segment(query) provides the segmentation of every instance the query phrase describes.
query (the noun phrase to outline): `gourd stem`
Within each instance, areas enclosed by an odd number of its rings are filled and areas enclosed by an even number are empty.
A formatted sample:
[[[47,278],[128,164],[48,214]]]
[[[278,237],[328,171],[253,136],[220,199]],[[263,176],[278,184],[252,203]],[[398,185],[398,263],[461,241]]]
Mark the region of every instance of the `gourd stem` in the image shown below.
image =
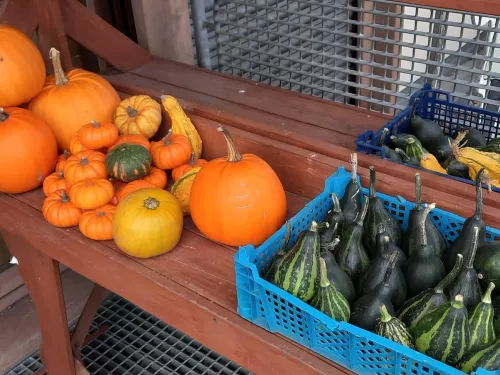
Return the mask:
[[[392,318],[385,305],[383,304],[380,305],[381,319],[380,317],[381,322],[386,323],[390,322],[390,321]]]
[[[217,127],[217,131],[221,132],[224,136],[227,143],[228,150],[228,154],[227,161],[230,162],[238,162],[242,160],[242,156],[241,155],[237,149],[233,140],[229,132],[222,126]]]
[[[167,134],[164,138],[163,140],[165,145],[167,146],[173,143],[171,142],[170,138],[172,135],[172,129],[169,129],[168,133]]]
[[[283,244],[280,248],[278,252],[278,253],[283,254],[285,253],[290,241],[291,237],[292,226],[289,220],[288,219],[285,223],[286,228],[286,232]]]
[[[419,230],[421,231],[420,236],[421,234],[421,242],[422,248],[427,247],[428,243],[427,243],[426,222],[428,216],[431,210],[435,208],[436,207],[435,203],[432,203],[427,206],[423,211],[419,224]]]
[[[195,167],[196,161],[195,152],[193,151],[192,150],[189,162],[189,165],[193,167],[194,165]]]
[[[313,221],[312,221],[310,226],[309,231],[317,232],[318,230],[318,226],[317,222]],[[324,224],[329,224],[327,223],[326,223]]]
[[[376,179],[376,173],[374,165],[369,168],[370,170],[370,179],[369,192],[370,198],[372,198],[376,197],[376,191],[375,187]]]
[[[473,231],[473,236],[472,247],[471,251],[467,260],[466,268],[471,270],[474,266],[474,261],[476,254],[478,246],[478,240],[479,228],[476,226],[474,226]]]
[[[478,221],[482,219],[483,205],[482,186],[481,186],[485,168],[482,168],[478,173],[476,177],[476,208],[475,217]]]
[[[414,102],[412,107],[410,115],[410,119],[413,119],[416,115],[416,111],[418,107],[419,101],[420,103],[420,98],[417,97]]]
[[[394,252],[390,257],[382,282],[384,286],[388,287],[390,284],[390,278],[392,274],[392,272],[396,264],[398,253]]]
[[[102,217],[105,216],[105,212],[104,211],[100,211],[96,213],[97,218],[98,217]]]
[[[365,195],[364,199],[365,198],[362,205],[361,210],[358,214],[356,221],[357,225],[358,225],[362,226],[368,210],[368,199]]]
[[[139,114],[138,113],[135,109],[130,106],[127,106],[126,110],[129,117],[135,117]]]
[[[88,159],[84,156],[82,156],[80,160],[80,164],[83,165],[87,165],[89,163]]]
[[[61,193],[61,201],[64,203],[66,203],[70,201],[70,200],[65,190],[64,189]]]
[[[56,49],[55,48],[51,48],[49,52],[49,56],[52,62],[54,71],[55,79],[55,86],[59,86],[67,84],[69,80],[66,76],[63,68],[62,67],[60,56],[60,52]]]
[[[148,197],[148,198],[144,200],[144,207],[148,208],[146,209],[154,210],[158,208],[159,206],[159,202],[156,198],[152,197]]]
[[[321,249],[327,251],[331,251],[333,252],[336,247],[340,242],[340,240],[337,236],[336,238],[329,243],[328,243],[321,245]]]
[[[3,110],[5,109],[0,107],[0,122],[6,121],[9,117],[8,113]]]
[[[59,179],[64,179],[64,174],[63,170],[62,170],[58,172],[58,175]]]
[[[355,153],[350,155],[351,161],[351,170],[352,168],[351,175],[351,180],[353,181],[357,181],[357,168],[358,164],[357,159],[357,154]]]
[[[326,263],[324,259],[320,257],[320,285],[322,288],[326,288],[327,287],[331,284],[328,278],[327,273]]]
[[[482,302],[485,303],[490,304],[492,303],[491,296],[492,292],[495,287],[495,284],[492,282],[490,282],[487,289],[482,298]]]
[[[453,283],[460,272],[461,272],[463,263],[463,255],[461,254],[457,254],[457,259],[453,268],[437,285],[433,290],[437,293],[443,293],[445,288],[446,289]]]
[[[385,138],[387,135],[389,131],[389,129],[384,127],[379,138],[377,141],[377,146],[381,147],[384,143]]]
[[[333,204],[333,208],[332,211],[336,213],[340,213],[341,211],[340,203],[338,197],[335,193],[332,193],[331,196]]]
[[[459,294],[458,295],[457,294],[451,304],[452,307],[456,309],[460,309],[464,307],[463,300],[463,295]]]
[[[382,245],[383,245],[382,249],[383,253],[381,254],[388,254],[389,248],[389,244],[390,240],[389,236],[385,235],[382,239]]]
[[[63,153],[65,159],[68,159],[70,157],[70,153],[66,150],[64,150]]]
[[[422,204],[421,187],[421,177],[419,173],[416,173],[415,176],[415,188],[416,204],[416,208],[419,209],[420,209]]]
[[[100,127],[100,123],[94,120],[91,120],[91,125],[92,123],[93,128],[98,128]]]

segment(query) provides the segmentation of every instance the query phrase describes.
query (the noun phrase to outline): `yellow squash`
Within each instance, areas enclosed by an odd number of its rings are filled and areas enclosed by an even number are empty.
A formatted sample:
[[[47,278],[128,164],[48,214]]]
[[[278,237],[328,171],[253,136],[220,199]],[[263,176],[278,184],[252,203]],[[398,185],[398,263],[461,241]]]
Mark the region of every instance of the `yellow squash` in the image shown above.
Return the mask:
[[[167,95],[163,95],[161,98],[163,106],[171,119],[172,127],[172,134],[181,134],[187,137],[191,143],[192,149],[195,153],[196,158],[200,158],[202,151],[202,141],[200,136],[196,129],[189,118],[185,113],[178,102],[174,97]]]
[[[113,238],[118,247],[125,253],[140,258],[148,258],[169,252],[176,246],[181,236],[183,225],[183,216],[178,200],[170,193],[160,188],[144,188],[130,194],[118,204],[112,223]]]
[[[171,189],[172,194],[177,198],[180,204],[182,211],[184,215],[190,215],[190,197],[192,185],[198,172],[200,171],[201,167],[197,167],[192,169],[179,179],[174,184]]]
[[[447,174],[446,170],[441,166],[435,156],[431,154],[423,154],[420,163],[423,168],[433,171],[445,174]]]

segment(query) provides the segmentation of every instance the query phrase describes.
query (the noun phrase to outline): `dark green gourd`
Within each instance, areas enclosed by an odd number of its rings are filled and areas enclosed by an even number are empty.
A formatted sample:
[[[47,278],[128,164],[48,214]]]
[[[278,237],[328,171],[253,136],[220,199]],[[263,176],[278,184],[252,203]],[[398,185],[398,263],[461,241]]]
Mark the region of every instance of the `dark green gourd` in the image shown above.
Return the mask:
[[[319,277],[320,241],[317,227],[317,223],[313,221],[309,229],[284,256],[278,263],[274,278],[274,282],[277,286],[304,301],[309,301],[317,291],[319,286]]]
[[[287,220],[285,224],[286,226],[286,232],[283,244],[278,250],[277,254],[274,256],[268,266],[264,269],[262,273],[262,277],[266,280],[273,282],[277,266],[280,260],[283,258],[287,251],[291,236],[291,231],[292,227],[290,221]]]
[[[344,216],[340,206],[340,203],[338,197],[335,193],[331,193],[331,197],[333,204],[333,208],[328,214],[325,220],[329,225],[329,227],[320,231],[320,237],[321,243],[331,243],[334,239],[338,233],[342,233],[343,226],[344,222]]]
[[[386,145],[382,145],[383,153],[386,159],[388,159],[395,162],[402,162],[402,157],[394,150],[390,148]]]
[[[397,148],[395,150],[401,157],[404,163],[406,163],[413,166],[420,167],[420,161],[412,157],[410,158],[403,149]]]
[[[320,285],[317,292],[312,299],[310,303],[313,307],[337,321],[348,321],[350,314],[350,307],[348,302],[346,299],[329,280],[327,274],[327,270],[325,262],[323,258],[320,258]]]
[[[465,373],[468,374],[473,372],[480,368],[485,370],[492,371],[500,369],[500,337],[491,345],[485,348],[475,351],[471,351],[467,353],[457,365],[456,367]]]
[[[442,262],[434,253],[427,243],[427,237],[425,229],[425,224],[427,217],[431,210],[436,206],[433,202],[425,208],[419,218],[420,232],[420,240],[416,239],[412,243],[413,248],[408,251],[412,254],[408,259],[403,268],[403,272],[408,283],[407,287],[408,291],[408,297],[413,297],[430,288],[434,288],[446,274],[445,268]]]
[[[361,275],[358,281],[358,295],[362,296],[371,292],[383,280],[386,269],[392,254],[396,254],[399,258],[399,252],[390,252],[389,245],[390,240],[388,236],[384,236],[380,248],[375,256]],[[396,264],[392,272],[389,282],[389,286],[391,290],[391,302],[396,310],[400,308],[406,300],[407,294],[405,278],[396,258]]]
[[[474,263],[474,267],[478,273],[481,285],[485,287],[491,282],[498,284],[500,283],[500,240],[497,241],[485,242],[480,246],[479,245]]]
[[[462,143],[467,147],[477,147],[486,146],[487,142],[482,133],[477,129],[469,127],[462,127],[458,126],[452,138],[455,139],[458,137],[459,133],[465,131],[466,135]]]
[[[346,228],[355,221],[361,209],[361,188],[359,183],[357,179],[357,154],[351,154],[351,179],[346,187],[344,195],[340,202],[340,204],[344,217],[344,228]]]
[[[442,362],[449,364],[453,364],[459,361],[468,350],[471,336],[468,320],[468,313],[463,303],[463,296],[457,295],[454,299],[446,303],[424,315],[410,331],[414,339],[417,350]]]
[[[431,310],[440,306],[448,301],[445,291],[453,282],[461,271],[463,263],[463,256],[459,253],[454,267],[439,283],[435,288],[430,288],[413,297],[405,302],[398,312],[397,316],[409,327],[413,327],[421,317]]]
[[[461,177],[461,178],[470,179],[469,170],[468,166],[460,162],[456,159],[454,158],[453,157],[446,168],[447,173],[452,176]]]
[[[347,226],[341,237],[341,240],[336,253],[336,259],[341,268],[350,276],[353,281],[356,281],[363,270],[368,266],[370,259],[362,243],[362,238],[364,229],[363,224],[368,208],[368,199],[365,198],[361,209],[355,222]]]
[[[477,147],[477,148],[479,151],[488,152],[500,153],[500,136],[489,141],[486,146]]]
[[[494,314],[494,323],[495,331],[498,336],[500,336],[500,295],[496,295],[498,296],[493,300]]]
[[[395,148],[399,148],[405,150],[407,146],[410,139],[412,139],[416,142],[420,143],[420,142],[414,135],[403,133],[399,134],[398,134],[390,136],[390,138],[395,147]]]
[[[464,259],[468,259],[468,253],[472,248],[471,244],[473,239],[474,228],[479,228],[479,241],[478,246],[482,246],[485,240],[485,232],[486,226],[482,218],[483,204],[481,181],[484,170],[482,170],[477,174],[476,185],[476,211],[474,215],[466,220],[459,235],[452,244],[445,252],[443,261],[447,270],[451,269],[453,266],[454,259],[456,259],[456,255],[460,253],[464,255]]]
[[[383,303],[380,307],[381,317],[375,328],[375,332],[380,336],[384,337],[400,344],[410,348],[416,350],[415,345],[414,347],[413,339],[406,326],[402,321],[397,318],[392,316],[387,310],[386,306]]]
[[[394,243],[399,246],[402,240],[402,231],[397,221],[387,211],[381,199],[377,197],[375,188],[376,180],[376,174],[375,167],[371,166],[370,169],[370,188],[368,210],[364,223],[365,230],[363,234],[363,243],[366,249],[371,256],[374,256],[377,250],[376,237],[379,231],[379,225],[383,226],[384,230]]]
[[[468,253],[468,257],[465,261],[464,267],[457,278],[451,286],[448,295],[450,299],[459,294],[463,295],[464,305],[470,310],[481,301],[481,288],[479,282],[478,275],[474,267],[474,260],[477,249],[479,228],[474,228],[473,236],[473,240],[471,245],[472,249]]]
[[[402,268],[407,261],[407,257],[403,250],[398,246],[389,238],[388,249],[388,253],[391,254],[394,252],[398,253],[397,264],[398,267]],[[378,233],[376,239],[377,249],[384,249],[384,237],[389,235],[385,231],[384,225],[380,224],[378,228]],[[379,253],[377,251],[377,256]]]
[[[324,260],[326,264],[328,279],[347,300],[350,304],[354,301],[355,297],[355,288],[353,282],[349,276],[337,263],[334,256],[333,251],[340,241],[337,237],[328,247],[322,247],[321,256]]]
[[[402,245],[403,249],[409,256],[413,255],[412,250],[419,250],[419,246],[422,234],[420,224],[420,219],[424,211],[424,207],[422,203],[421,184],[421,177],[419,173],[415,173],[415,188],[416,206],[410,211],[408,225],[407,229],[404,236]],[[425,230],[428,245],[433,252],[439,259],[443,258],[446,247],[446,243],[443,237],[428,215],[425,222]]]
[[[472,311],[470,315],[469,322],[471,333],[471,341],[469,350],[474,351],[489,346],[496,340],[496,336],[494,328],[494,310],[492,305],[491,294],[495,287],[495,283],[490,283],[481,301]]]
[[[392,295],[390,284],[391,275],[396,263],[397,254],[394,253],[386,267],[384,277],[382,281],[368,294],[362,296],[353,303],[351,310],[350,322],[355,325],[366,330],[373,331],[381,316],[380,305],[384,304],[391,315],[395,315],[393,306],[391,301]]]

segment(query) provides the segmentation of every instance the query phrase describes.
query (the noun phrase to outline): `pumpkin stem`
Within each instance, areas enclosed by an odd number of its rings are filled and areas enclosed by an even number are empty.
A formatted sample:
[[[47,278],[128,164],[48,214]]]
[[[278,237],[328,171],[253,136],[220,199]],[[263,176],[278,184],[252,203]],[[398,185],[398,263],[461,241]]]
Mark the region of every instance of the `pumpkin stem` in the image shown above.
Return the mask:
[[[98,211],[96,214],[97,217],[101,217],[105,216],[105,212],[103,211]]]
[[[61,61],[60,58],[60,53],[57,49],[53,48],[51,48],[49,52],[49,56],[52,62],[54,71],[55,79],[55,86],[59,86],[67,84],[69,80],[66,76],[62,67]]]
[[[81,165],[87,165],[89,163],[88,159],[84,156],[82,156],[80,160]]]
[[[64,203],[66,203],[70,201],[70,200],[65,190],[64,189],[61,193],[61,201]]]
[[[135,117],[139,114],[138,113],[135,109],[130,106],[127,106],[126,110],[129,117]]]
[[[242,156],[241,155],[237,149],[235,144],[229,132],[223,126],[219,126],[217,129],[218,132],[222,132],[226,140],[228,149],[228,154],[227,161],[232,162],[238,162],[242,160]]]
[[[159,206],[159,202],[156,198],[150,197],[144,200],[144,207],[149,208],[147,209],[153,210],[157,209]]]
[[[62,170],[58,172],[58,178],[60,179],[64,179],[64,174],[63,170]]]
[[[189,162],[190,167],[191,166],[195,166],[196,162],[195,152],[193,151],[192,150]]]
[[[8,119],[9,117],[8,113],[5,112],[3,108],[0,107],[0,122],[2,122]]]
[[[169,129],[168,133],[167,134],[164,138],[164,144],[167,146],[171,144],[172,143],[170,139],[170,138],[172,135],[172,129]]]
[[[70,153],[66,150],[64,150],[63,153],[65,159],[68,159],[70,157]]]
[[[92,123],[93,128],[98,128],[100,127],[100,123],[94,120],[91,120],[91,125]]]

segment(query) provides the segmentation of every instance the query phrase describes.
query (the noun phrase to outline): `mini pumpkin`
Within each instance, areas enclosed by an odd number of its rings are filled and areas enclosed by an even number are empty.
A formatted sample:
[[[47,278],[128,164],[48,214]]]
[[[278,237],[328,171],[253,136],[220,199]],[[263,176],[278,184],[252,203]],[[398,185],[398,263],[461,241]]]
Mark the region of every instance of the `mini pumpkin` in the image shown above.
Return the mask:
[[[146,138],[142,135],[122,135],[120,136],[119,136],[116,142],[110,147],[109,146],[108,152],[109,152],[118,146],[122,144],[127,143],[135,144],[144,146],[149,152],[151,148],[151,145],[147,138]]]
[[[79,137],[79,133],[77,132],[75,133],[74,133],[70,140],[69,147],[71,154],[75,154],[79,152],[87,150],[87,148],[80,143]]]
[[[125,143],[115,148],[107,154],[105,162],[108,173],[113,178],[124,182],[128,182],[143,178],[149,171],[151,164],[151,156],[147,149],[143,146],[129,143]]]
[[[116,207],[108,204],[102,207],[87,211],[82,214],[79,220],[79,230],[87,237],[94,240],[110,240],[113,238],[112,231],[112,223],[114,214],[116,210]]]
[[[117,141],[118,137],[118,128],[114,124],[110,123],[100,123],[94,120],[93,119],[90,123],[84,126],[79,130],[78,135],[79,140],[81,144],[85,147],[89,149],[96,150],[102,148],[106,148],[112,145]]]
[[[172,176],[174,181],[178,180],[188,172],[194,168],[199,167],[203,167],[206,163],[207,165],[207,160],[203,159],[196,159],[196,157],[194,151],[193,151],[190,158],[189,162],[173,169],[172,172]]]
[[[46,178],[45,179],[43,183],[43,191],[46,196],[48,196],[58,190],[67,190],[67,185],[66,180],[65,180],[63,171],[58,171],[60,172],[55,172],[50,175]]]
[[[58,190],[50,195],[46,198],[42,207],[42,212],[46,220],[51,224],[57,227],[70,227],[78,225],[79,219],[82,213],[82,211],[73,204],[70,199],[65,190]]]
[[[147,175],[143,178],[143,180],[148,182],[157,187],[162,189],[166,187],[168,178],[166,172],[160,169],[153,166],[152,166],[149,171]]]
[[[72,185],[69,191],[69,195],[71,200],[75,206],[84,210],[91,210],[106,205],[112,200],[114,193],[114,188],[110,181],[105,178],[98,178],[100,179],[85,180],[79,181]]]
[[[64,150],[62,154],[59,155],[57,161],[55,171],[56,169],[56,172],[62,171],[67,160],[71,155],[67,150]]]
[[[118,193],[120,188],[126,185],[127,185],[127,183],[117,180],[110,178],[110,182],[112,183],[114,190],[114,194],[112,199],[110,203],[111,204],[116,206],[119,202],[118,200],[117,193]]]
[[[173,184],[171,189],[171,193],[178,199],[182,211],[184,215],[190,215],[190,197],[192,185],[201,167],[197,167],[190,170]]]
[[[137,95],[125,99],[119,104],[114,113],[114,123],[118,128],[121,135],[128,135],[139,134],[149,139],[154,136],[160,126],[162,117],[160,104],[150,97],[146,95]]]
[[[107,175],[105,163],[105,155],[99,152],[91,150],[85,150],[77,153],[69,157],[65,164],[63,170],[69,188],[78,181],[100,178],[107,178]]]
[[[141,179],[142,180],[136,180],[126,184],[121,187],[117,190],[115,195],[118,203],[120,202],[132,193],[138,190],[146,188],[152,188],[156,187],[156,186],[149,182]]]
[[[163,170],[175,168],[188,162],[190,158],[192,150],[190,142],[186,136],[179,134],[172,134],[172,130],[170,129],[167,135],[160,141],[156,142],[152,142],[151,151],[154,166]]]

